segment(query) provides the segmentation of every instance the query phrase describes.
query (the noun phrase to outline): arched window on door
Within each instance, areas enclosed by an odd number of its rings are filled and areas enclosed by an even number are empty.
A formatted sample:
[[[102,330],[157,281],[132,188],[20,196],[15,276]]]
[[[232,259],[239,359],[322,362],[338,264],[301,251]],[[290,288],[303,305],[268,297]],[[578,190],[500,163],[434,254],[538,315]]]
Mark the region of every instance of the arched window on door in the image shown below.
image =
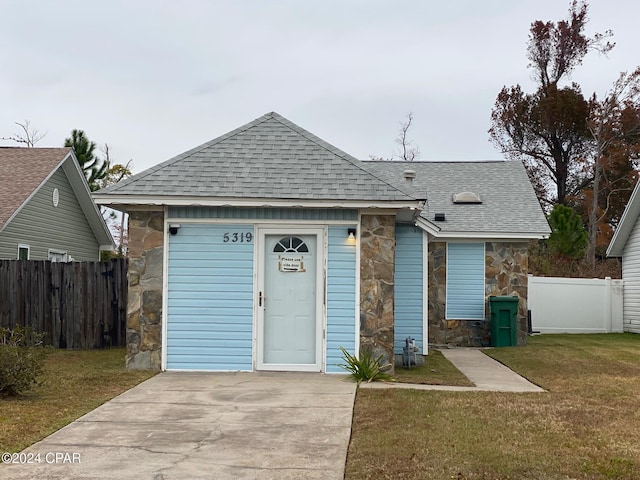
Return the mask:
[[[293,236],[287,236],[289,237],[284,237],[279,240],[274,247],[273,252],[276,253],[308,253],[309,251],[307,244],[301,239],[297,237]]]

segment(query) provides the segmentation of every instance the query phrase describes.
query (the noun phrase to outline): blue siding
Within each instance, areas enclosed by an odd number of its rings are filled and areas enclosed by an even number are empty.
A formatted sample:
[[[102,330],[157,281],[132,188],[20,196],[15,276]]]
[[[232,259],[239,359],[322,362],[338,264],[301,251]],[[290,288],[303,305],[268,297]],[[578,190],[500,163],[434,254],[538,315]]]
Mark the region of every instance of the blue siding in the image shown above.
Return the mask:
[[[183,224],[177,236],[169,236],[167,352],[167,369],[204,370],[252,370],[253,292],[253,266],[254,242],[223,242],[224,232],[254,232],[253,225],[197,225]]]
[[[448,243],[447,260],[447,291],[446,318],[452,319],[484,320],[485,290],[485,252],[484,243]]]
[[[169,218],[210,219],[235,219],[270,220],[274,219],[324,221],[329,221],[358,220],[358,211],[353,209],[313,209],[291,208],[263,208],[229,207],[170,207],[169,212]]]
[[[413,225],[399,224],[396,227],[396,232],[394,306],[395,327],[394,336],[394,350],[397,355],[402,353],[406,337],[414,338],[421,354],[425,354],[423,342],[423,294],[424,290],[423,253],[423,231]]]
[[[345,372],[335,365],[343,362],[342,354],[339,347],[343,347],[353,354],[355,350],[356,306],[356,257],[356,245],[347,243],[345,234],[346,226],[329,227],[328,234],[327,304],[326,372]]]

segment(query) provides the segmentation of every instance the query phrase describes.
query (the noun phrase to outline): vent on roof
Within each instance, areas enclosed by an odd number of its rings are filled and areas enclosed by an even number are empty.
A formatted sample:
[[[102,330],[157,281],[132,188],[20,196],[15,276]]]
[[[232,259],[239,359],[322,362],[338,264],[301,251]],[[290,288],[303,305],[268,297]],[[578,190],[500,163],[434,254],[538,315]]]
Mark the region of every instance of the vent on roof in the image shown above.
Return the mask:
[[[445,214],[443,213],[435,213],[434,218],[434,220],[440,222],[445,221]]]
[[[480,204],[482,203],[481,199],[479,195],[473,192],[466,191],[454,194],[453,195],[453,203],[460,204]]]
[[[404,170],[403,175],[406,182],[407,183],[412,183],[415,178],[416,178],[416,171],[407,169],[409,170]]]

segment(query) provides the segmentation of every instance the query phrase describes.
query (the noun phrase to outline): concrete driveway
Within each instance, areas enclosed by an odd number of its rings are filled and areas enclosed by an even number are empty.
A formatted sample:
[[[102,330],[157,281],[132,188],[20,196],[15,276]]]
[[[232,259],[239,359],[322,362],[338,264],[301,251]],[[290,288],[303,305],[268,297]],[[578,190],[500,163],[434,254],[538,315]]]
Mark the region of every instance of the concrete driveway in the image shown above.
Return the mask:
[[[292,373],[202,373],[169,372],[160,374],[119,396],[24,451],[18,461],[31,464],[0,464],[0,479],[167,479],[343,479],[356,387],[342,376]]]

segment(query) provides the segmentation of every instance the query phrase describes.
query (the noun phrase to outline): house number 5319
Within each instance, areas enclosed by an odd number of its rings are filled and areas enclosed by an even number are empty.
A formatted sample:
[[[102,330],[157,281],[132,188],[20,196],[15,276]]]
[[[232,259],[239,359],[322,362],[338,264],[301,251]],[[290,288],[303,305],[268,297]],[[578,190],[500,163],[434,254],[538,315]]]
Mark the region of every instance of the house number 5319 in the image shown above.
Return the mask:
[[[233,243],[250,243],[253,238],[253,234],[250,232],[227,232],[223,234],[223,242],[226,243],[230,242]]]

